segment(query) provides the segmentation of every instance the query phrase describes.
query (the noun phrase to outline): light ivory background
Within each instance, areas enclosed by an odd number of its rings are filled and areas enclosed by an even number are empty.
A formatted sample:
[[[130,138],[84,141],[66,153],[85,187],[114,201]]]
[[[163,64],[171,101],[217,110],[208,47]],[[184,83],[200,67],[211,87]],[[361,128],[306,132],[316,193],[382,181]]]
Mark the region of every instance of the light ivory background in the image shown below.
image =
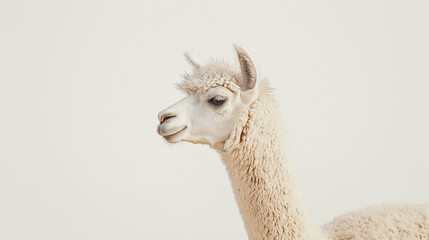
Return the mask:
[[[365,206],[386,202],[429,202],[429,46],[429,3],[424,1],[169,1],[8,1],[0,0],[0,239],[246,239],[246,235],[224,167],[215,152],[204,146],[187,144],[169,145],[156,135],[157,113],[183,96],[173,85],[185,70],[191,70],[181,54],[189,49],[201,60],[220,57],[236,61],[231,43],[242,44],[252,55],[260,73],[270,79],[286,125],[289,155],[305,202],[317,225],[326,223],[338,214]]]

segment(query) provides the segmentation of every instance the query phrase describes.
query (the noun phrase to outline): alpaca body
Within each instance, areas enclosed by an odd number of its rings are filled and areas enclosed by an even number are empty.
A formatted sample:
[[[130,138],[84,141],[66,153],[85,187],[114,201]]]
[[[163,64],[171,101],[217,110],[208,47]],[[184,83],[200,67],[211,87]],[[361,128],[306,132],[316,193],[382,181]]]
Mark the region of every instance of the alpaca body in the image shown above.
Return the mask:
[[[238,70],[223,62],[215,61],[204,67],[188,55],[188,60],[194,67],[194,74],[186,74],[183,82],[177,86],[189,95],[160,113],[159,120],[158,133],[171,143],[185,141],[209,145],[220,153],[229,175],[234,193],[250,240],[367,240],[371,239],[400,240],[429,239],[429,204],[420,204],[410,205],[404,204],[375,206],[341,215],[321,228],[313,224],[302,205],[286,158],[282,122],[268,89],[266,81],[257,79],[256,70],[250,57],[242,48],[236,47],[241,70]]]
[[[406,240],[429,239],[429,202],[422,204],[387,204],[374,206],[350,212],[339,216],[329,223],[322,227],[324,232],[331,240],[346,240],[350,239],[362,240],[367,239]]]

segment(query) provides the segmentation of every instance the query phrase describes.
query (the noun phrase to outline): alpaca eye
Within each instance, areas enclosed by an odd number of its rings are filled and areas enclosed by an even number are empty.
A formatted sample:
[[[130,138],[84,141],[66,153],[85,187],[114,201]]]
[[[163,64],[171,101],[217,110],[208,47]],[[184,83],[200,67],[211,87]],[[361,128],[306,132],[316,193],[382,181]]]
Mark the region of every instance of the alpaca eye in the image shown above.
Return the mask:
[[[212,97],[208,102],[213,105],[216,106],[221,106],[226,100],[227,99],[221,96],[214,96],[216,97]]]

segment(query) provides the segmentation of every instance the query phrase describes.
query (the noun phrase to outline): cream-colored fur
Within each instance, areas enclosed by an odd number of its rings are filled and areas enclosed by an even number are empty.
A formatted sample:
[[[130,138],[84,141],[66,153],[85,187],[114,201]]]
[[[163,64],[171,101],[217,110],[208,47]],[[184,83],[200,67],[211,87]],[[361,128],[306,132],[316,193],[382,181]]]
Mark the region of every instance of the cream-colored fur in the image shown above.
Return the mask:
[[[203,94],[213,88],[219,87],[227,89],[235,94],[250,95],[249,90],[243,91],[246,81],[250,84],[253,92],[257,93],[249,104],[234,103],[234,118],[229,135],[226,139],[207,142],[220,153],[229,175],[235,195],[249,238],[253,240],[278,239],[314,240],[383,239],[429,239],[429,204],[409,205],[385,205],[372,207],[344,214],[321,228],[313,224],[303,208],[286,158],[282,122],[265,80],[257,79],[257,83],[244,79],[255,77],[256,72],[248,55],[241,48],[237,48],[241,66],[241,71],[222,62],[215,61],[204,67],[188,56],[190,63],[194,65],[194,73],[187,75],[179,87],[190,95],[197,95]],[[160,113],[160,134],[170,142],[189,141],[196,143],[206,143],[192,138],[191,133],[187,133],[187,128],[193,126],[187,125],[177,133],[167,132],[174,127],[175,118],[183,125],[184,120],[180,120],[180,109],[189,109],[189,107],[178,104]],[[197,98],[193,98],[191,102],[195,103]],[[168,130],[163,133],[163,127]],[[167,115],[169,120],[165,121]],[[224,110],[223,115],[228,111]]]
[[[338,240],[355,239],[396,239],[401,240],[424,239],[429,239],[429,203],[424,204],[395,204],[374,206],[344,214],[338,217],[323,227],[324,232],[332,239]]]

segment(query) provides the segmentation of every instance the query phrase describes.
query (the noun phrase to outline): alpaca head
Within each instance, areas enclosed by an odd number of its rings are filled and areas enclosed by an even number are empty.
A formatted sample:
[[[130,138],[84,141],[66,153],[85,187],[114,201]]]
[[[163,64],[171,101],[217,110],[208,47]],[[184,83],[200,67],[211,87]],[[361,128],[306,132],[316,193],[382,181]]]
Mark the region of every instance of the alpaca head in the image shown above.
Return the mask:
[[[212,147],[216,144],[222,144],[227,140],[241,111],[248,108],[258,96],[258,84],[256,72],[254,65],[249,55],[241,47],[235,46],[241,70],[237,70],[224,62],[218,61],[203,66],[190,56],[186,55],[187,60],[193,65],[193,73],[185,75],[183,81],[178,84],[178,88],[184,91],[187,95],[186,97],[164,110],[160,112],[158,116],[160,123],[158,127],[158,133],[170,143],[175,143],[181,141],[185,141],[194,143],[207,144]]]

